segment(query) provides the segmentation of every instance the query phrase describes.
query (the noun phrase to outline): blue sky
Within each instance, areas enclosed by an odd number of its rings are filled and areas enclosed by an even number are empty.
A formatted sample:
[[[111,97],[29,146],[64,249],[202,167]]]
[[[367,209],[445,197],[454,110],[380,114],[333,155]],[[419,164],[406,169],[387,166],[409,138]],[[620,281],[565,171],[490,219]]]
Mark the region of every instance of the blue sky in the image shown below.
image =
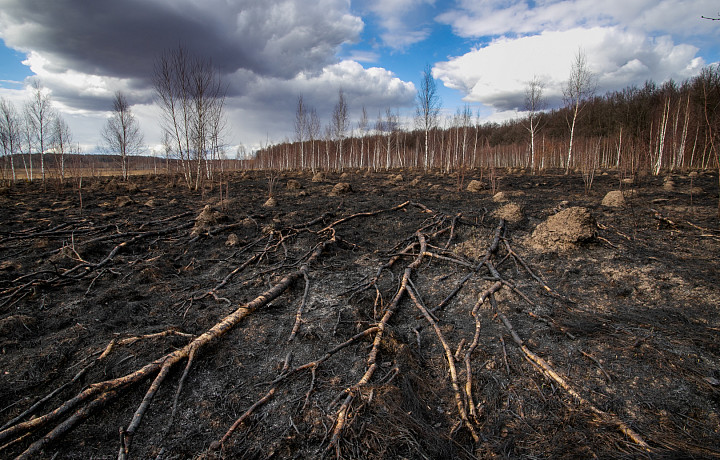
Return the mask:
[[[228,86],[226,140],[233,150],[240,142],[251,148],[266,142],[293,138],[293,116],[298,95],[326,121],[342,87],[355,122],[363,105],[372,119],[389,108],[398,112],[408,125],[412,123],[415,93],[424,67],[430,64],[442,99],[444,116],[450,116],[465,103],[485,121],[498,121],[522,116],[525,86],[535,75],[543,81],[549,108],[558,107],[573,57],[581,48],[596,75],[599,94],[647,81],[681,80],[697,74],[702,67],[720,62],[720,23],[700,18],[719,15],[720,3],[708,0],[550,0],[536,1],[510,0],[313,0],[93,0],[0,0],[0,96],[21,107],[28,96],[27,85],[35,77],[49,90],[57,110],[68,122],[76,139],[86,151],[94,151],[115,90],[126,92],[151,148],[162,139],[150,79],[154,58],[161,52],[180,43],[214,60]]]

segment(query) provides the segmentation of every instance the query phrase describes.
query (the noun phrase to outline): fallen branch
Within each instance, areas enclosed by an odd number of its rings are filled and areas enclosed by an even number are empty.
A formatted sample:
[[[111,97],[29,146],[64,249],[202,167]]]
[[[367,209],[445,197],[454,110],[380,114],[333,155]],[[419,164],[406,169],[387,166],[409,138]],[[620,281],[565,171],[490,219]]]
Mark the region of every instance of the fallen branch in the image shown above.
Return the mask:
[[[207,331],[182,348],[166,355],[125,376],[93,384],[51,412],[26,422],[19,423],[0,432],[0,442],[35,431],[46,425],[60,420],[77,407],[82,406],[55,429],[31,445],[19,458],[29,458],[49,443],[55,440],[87,416],[91,411],[117,396],[118,392],[157,374],[155,381],[148,391],[143,401],[136,411],[131,424],[123,436],[124,442],[120,452],[127,456],[131,439],[157,389],[167,373],[174,365],[196,352],[209,343],[218,339],[234,328],[245,317],[278,297],[296,281],[304,273],[302,268],[287,275],[276,284],[250,302],[239,307]],[[306,262],[304,266],[313,263],[327,247],[335,243],[334,238],[330,238],[317,246]]]

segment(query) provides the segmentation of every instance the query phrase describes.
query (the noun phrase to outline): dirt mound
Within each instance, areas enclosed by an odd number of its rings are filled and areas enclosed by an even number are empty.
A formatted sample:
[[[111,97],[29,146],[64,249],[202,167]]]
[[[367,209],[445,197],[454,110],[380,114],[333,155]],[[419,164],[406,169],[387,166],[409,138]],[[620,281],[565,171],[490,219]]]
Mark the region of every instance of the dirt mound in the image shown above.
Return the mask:
[[[125,207],[134,204],[134,201],[128,196],[118,196],[115,201],[115,206],[119,208]]]
[[[233,247],[238,245],[239,243],[239,239],[238,235],[234,233],[230,233],[225,243],[226,246]]]
[[[542,250],[566,250],[575,248],[582,244],[591,240],[595,237],[597,226],[595,219],[587,208],[579,207],[570,207],[554,215],[549,217],[546,221],[539,224],[531,235],[531,244],[536,248]]]
[[[351,186],[349,183],[345,182],[339,182],[334,186],[332,190],[329,194],[331,196],[337,196],[343,194],[351,193],[353,191]]]
[[[470,192],[479,192],[483,190],[483,184],[481,181],[473,179],[469,182],[467,187],[466,190]]]
[[[507,195],[503,192],[498,192],[492,197],[493,201],[498,203],[500,202],[504,202],[508,201]]]
[[[508,222],[513,224],[521,222],[524,218],[524,212],[521,206],[516,203],[511,202],[501,207],[493,212],[493,215],[497,218],[502,218]]]
[[[622,191],[614,190],[616,191],[611,191],[606,194],[601,203],[603,206],[610,207],[623,207],[625,204],[625,200]]]
[[[278,204],[277,200],[273,197],[270,197],[264,202],[263,207],[268,208],[276,207]]]
[[[19,314],[9,316],[0,320],[0,336],[7,337],[15,337],[24,335],[26,333],[31,332],[30,327],[34,325],[38,321],[34,318],[26,315]]]
[[[206,232],[225,218],[223,214],[216,210],[210,205],[206,205],[198,216],[196,217],[195,224],[191,232],[191,236],[196,236]]]
[[[302,189],[302,187],[301,183],[297,180],[293,179],[289,179],[287,182],[286,187],[289,190],[297,190]]]

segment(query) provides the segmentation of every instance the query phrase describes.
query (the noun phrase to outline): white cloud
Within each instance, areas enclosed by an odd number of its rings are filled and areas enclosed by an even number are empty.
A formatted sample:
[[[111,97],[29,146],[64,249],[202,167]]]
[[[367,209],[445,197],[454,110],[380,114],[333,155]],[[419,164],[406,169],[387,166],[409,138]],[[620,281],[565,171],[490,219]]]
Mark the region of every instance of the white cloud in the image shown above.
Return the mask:
[[[413,104],[416,91],[413,83],[402,81],[386,69],[374,67],[366,69],[356,61],[346,60],[326,67],[318,74],[302,73],[290,80],[274,79],[256,79],[249,84],[247,92],[241,97],[228,101],[229,110],[237,114],[237,119],[244,121],[233,127],[241,139],[250,132],[258,130],[262,133],[268,133],[271,140],[278,141],[277,134],[292,136],[297,97],[302,95],[306,106],[314,108],[322,121],[327,122],[333,107],[337,101],[338,91],[342,89],[350,110],[351,118],[358,118],[363,104],[370,115],[386,108],[409,107]]]
[[[486,46],[477,48],[463,55],[435,65],[432,73],[448,87],[462,92],[466,101],[480,102],[501,111],[522,108],[525,86],[537,74],[546,84],[545,92],[551,105],[559,105],[562,94],[562,86],[568,78],[571,62],[578,49],[584,50],[590,69],[596,73],[599,93],[621,89],[632,84],[641,85],[648,79],[660,82],[670,79],[682,80],[696,74],[705,62],[696,56],[698,49],[690,45],[674,44],[671,38],[666,36],[655,39],[646,38],[643,34],[625,31],[616,27],[595,27],[590,29],[577,28],[561,32],[544,32],[540,34],[517,38],[497,38]]]
[[[435,0],[371,0],[367,8],[375,15],[382,30],[380,36],[384,45],[396,50],[403,50],[413,44],[424,40],[430,35],[431,29],[429,24],[423,24],[422,18],[424,5],[434,5]]]
[[[78,138],[88,149],[99,142],[99,133],[115,91],[122,90],[128,97],[150,144],[160,142],[159,113],[152,103],[153,91],[151,81],[154,61],[160,53],[181,43],[191,51],[211,59],[228,85],[227,111],[229,130],[228,142],[257,146],[268,136],[272,139],[291,134],[296,98],[303,93],[309,104],[315,105],[321,118],[326,116],[334,103],[338,88],[342,87],[351,105],[360,109],[361,100],[371,108],[411,105],[415,88],[384,69],[363,67],[359,62],[371,62],[379,58],[373,53],[357,54],[354,60],[337,61],[342,45],[358,41],[364,26],[362,19],[350,11],[350,0],[263,0],[122,0],[0,0],[0,38],[9,46],[27,54],[26,64],[50,91],[56,108],[63,113]],[[18,101],[26,92],[2,90]]]
[[[587,28],[594,27],[620,26],[631,30],[688,36],[708,34],[719,36],[716,24],[700,19],[701,15],[713,14],[719,8],[715,0],[603,0],[548,0],[540,2],[529,2],[525,0],[492,0],[486,1],[460,0],[457,7],[438,16],[437,20],[442,23],[451,25],[456,34],[465,37],[478,37],[508,34],[532,34],[544,31],[556,31],[567,30],[582,26]]]

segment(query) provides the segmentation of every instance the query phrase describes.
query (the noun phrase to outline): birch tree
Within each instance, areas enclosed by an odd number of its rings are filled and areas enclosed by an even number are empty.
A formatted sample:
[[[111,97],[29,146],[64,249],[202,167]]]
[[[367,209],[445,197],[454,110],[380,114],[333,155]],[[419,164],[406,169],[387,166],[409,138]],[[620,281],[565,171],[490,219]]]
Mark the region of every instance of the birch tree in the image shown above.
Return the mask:
[[[172,140],[173,149],[180,161],[187,188],[198,190],[203,177],[211,177],[209,158],[221,144],[220,138],[224,121],[225,88],[216,70],[210,60],[190,54],[188,50],[181,46],[176,49],[168,50],[159,57],[155,64],[153,82],[157,102],[163,112],[162,127]],[[203,162],[206,168],[206,175],[201,174]]]
[[[19,152],[21,139],[21,120],[15,106],[4,98],[0,98],[0,144],[3,150],[3,155],[9,159],[12,181],[13,183],[17,180],[14,160],[15,154]]]
[[[429,144],[429,134],[432,129],[436,127],[438,116],[441,106],[440,98],[437,92],[437,88],[435,80],[432,74],[432,69],[429,64],[424,69],[420,84],[420,89],[417,94],[416,118],[416,122],[420,129],[422,129],[424,134],[424,166],[426,170],[430,167]]]
[[[338,101],[335,106],[332,114],[331,123],[331,127],[333,136],[337,142],[338,146],[337,153],[337,160],[338,168],[342,170],[343,160],[343,143],[348,129],[349,123],[348,106],[344,96],[344,92],[341,88],[338,93]]]
[[[55,156],[61,180],[64,182],[65,178],[65,155],[72,149],[72,134],[69,126],[61,116],[57,115],[54,119],[52,129],[52,149]]]
[[[31,150],[35,150],[40,156],[41,179],[44,183],[46,176],[45,159],[45,152],[49,147],[52,131],[53,120],[55,115],[50,96],[47,90],[43,88],[38,79],[32,82],[31,95],[31,99],[27,104],[25,109],[31,135]]]
[[[535,141],[535,137],[539,129],[539,125],[540,121],[539,116],[541,112],[544,108],[545,102],[543,94],[544,92],[544,84],[538,76],[534,76],[528,83],[525,92],[525,101],[524,108],[528,113],[526,121],[524,124],[530,135],[530,157],[529,161],[532,173],[534,173],[536,168]]]
[[[304,143],[308,129],[308,116],[307,109],[304,103],[302,94],[298,99],[295,120],[294,124],[296,139],[299,144],[300,152],[300,168],[305,169],[305,160]]]
[[[102,138],[108,151],[120,155],[121,161],[121,167],[123,180],[128,180],[128,156],[139,154],[143,148],[143,136],[140,130],[139,125],[124,94],[119,91],[115,93],[113,101],[112,114],[105,125],[101,133]]]
[[[566,105],[569,109],[570,114],[568,118],[568,123],[570,131],[570,136],[568,152],[566,164],[566,174],[568,173],[572,162],[573,150],[573,143],[576,126],[580,115],[583,108],[588,99],[592,97],[596,88],[595,75],[590,71],[585,54],[582,50],[578,50],[571,67],[570,75],[563,90],[563,97]]]

